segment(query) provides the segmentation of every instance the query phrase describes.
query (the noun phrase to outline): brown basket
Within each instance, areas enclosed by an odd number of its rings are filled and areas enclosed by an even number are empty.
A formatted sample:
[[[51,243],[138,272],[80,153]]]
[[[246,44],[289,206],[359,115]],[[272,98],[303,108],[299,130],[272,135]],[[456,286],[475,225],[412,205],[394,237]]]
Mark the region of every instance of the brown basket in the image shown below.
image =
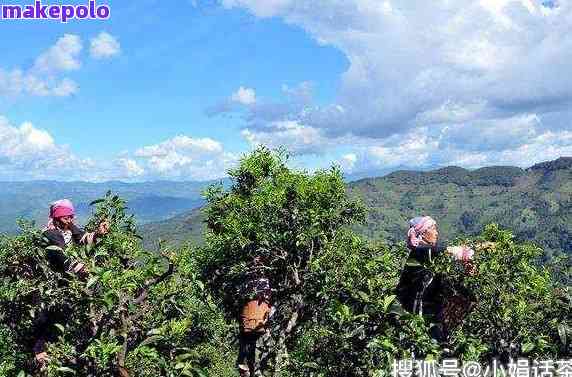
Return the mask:
[[[245,333],[258,332],[264,332],[265,328],[264,327],[267,321],[270,310],[270,306],[267,302],[259,300],[252,300],[247,303],[243,308],[241,314],[241,320],[242,328]]]

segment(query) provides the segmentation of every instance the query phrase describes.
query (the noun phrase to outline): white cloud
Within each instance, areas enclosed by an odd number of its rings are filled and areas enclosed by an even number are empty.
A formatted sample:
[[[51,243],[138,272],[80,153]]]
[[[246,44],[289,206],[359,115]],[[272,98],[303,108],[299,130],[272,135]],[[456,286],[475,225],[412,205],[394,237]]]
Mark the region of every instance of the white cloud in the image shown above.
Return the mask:
[[[50,96],[59,97],[66,97],[76,94],[80,88],[74,80],[61,76],[66,72],[76,71],[81,68],[80,56],[83,49],[82,39],[78,35],[70,34],[64,34],[55,44],[44,51],[34,60],[34,64],[28,69],[18,68],[7,69],[0,67],[0,96],[12,97],[31,96],[46,97]],[[116,39],[108,33],[103,32],[91,41],[91,55],[99,59],[112,57],[120,52],[120,46]]]
[[[7,118],[0,116],[0,178],[13,180],[50,178],[48,179],[84,179],[89,175],[89,171],[93,166],[93,161],[79,158],[69,151],[67,146],[57,144],[51,135],[45,130],[39,129],[27,121],[18,127],[11,125]]]
[[[294,121],[272,122],[265,130],[256,130],[244,129],[241,133],[244,138],[254,147],[264,145],[274,149],[285,145],[292,154],[311,154],[320,153],[324,150],[333,146],[335,141],[324,136],[322,130],[302,125]]]
[[[513,117],[501,119],[481,120],[459,124],[452,125],[444,127],[442,134],[441,143],[446,146],[451,144],[458,148],[464,149],[468,151],[501,151],[518,147],[527,143],[535,138],[539,132],[540,120],[536,114],[526,114]]]
[[[413,168],[439,166],[451,163],[473,166],[489,163],[516,163],[520,166],[570,153],[571,142],[567,135],[572,129],[569,119],[569,109],[572,102],[572,76],[568,74],[572,53],[572,2],[537,2],[529,0],[489,0],[418,2],[406,0],[353,0],[332,2],[328,0],[223,0],[226,8],[242,7],[257,17],[279,17],[287,24],[301,27],[320,44],[333,46],[345,54],[350,65],[340,78],[340,87],[334,102],[318,106],[309,95],[303,106],[290,106],[289,102],[267,106],[258,105],[249,109],[242,135],[252,144],[286,145],[299,154],[337,153],[339,161],[354,169],[409,166]]]
[[[348,171],[349,172],[353,171],[356,164],[358,160],[358,156],[354,153],[350,153],[343,155],[339,161],[338,162],[344,171]]]
[[[79,60],[79,55],[83,48],[83,45],[80,37],[72,34],[66,34],[57,40],[55,45],[51,47],[37,58],[33,69],[45,73],[52,73],[60,71],[70,71],[79,69],[81,67],[81,63]]]
[[[30,69],[26,70],[20,68],[8,69],[0,68],[0,96],[14,97],[23,96],[33,96],[46,97],[50,96],[61,97],[68,97],[78,92],[79,88],[76,82],[69,78],[61,78],[57,76],[59,72],[78,70],[81,66],[79,59],[79,55],[82,49],[82,43],[79,36],[71,34],[65,34],[52,46],[35,59],[35,63]]]
[[[68,78],[64,78],[54,87],[53,87],[52,91],[53,95],[60,97],[66,97],[74,94],[79,90],[78,86],[76,82]]]
[[[521,112],[536,112],[535,108],[553,100],[555,94],[562,98],[572,98],[572,79],[567,73],[567,63],[572,57],[572,38],[567,31],[572,24],[571,5],[560,4],[561,11],[548,15],[538,10],[543,8],[528,1],[486,1],[456,2],[448,1],[428,2],[394,1],[384,4],[376,0],[352,0],[341,2],[322,0],[281,1],[271,2],[264,0],[234,0],[223,3],[228,7],[244,7],[259,17],[280,16],[288,23],[300,26],[317,40],[340,49],[348,59],[350,66],[341,78],[341,89],[335,102],[347,110],[344,115],[309,112],[306,124],[342,133],[348,131],[369,136],[381,137],[404,132],[417,126],[416,120],[421,113],[437,110],[452,101],[462,106],[480,103],[487,105],[481,111],[505,111],[507,116],[517,115]],[[507,103],[517,107],[508,109]]]
[[[233,101],[246,106],[256,103],[256,94],[254,89],[250,88],[246,88],[241,86],[236,92],[232,94],[231,99]]]
[[[120,174],[123,178],[127,177],[128,178],[135,178],[144,175],[145,171],[137,162],[136,160],[128,158],[118,158],[117,163],[120,169]]]
[[[33,73],[25,72],[19,69],[7,71],[0,68],[0,96],[16,97],[22,95],[27,95],[45,97],[49,96],[62,97],[66,97],[75,94],[78,90],[78,86],[73,80],[66,78],[62,79],[48,78],[40,77]]]
[[[572,131],[543,131],[535,114],[525,117],[493,120],[473,128],[469,124],[453,130],[459,134],[451,135],[451,128],[445,126],[438,132],[434,132],[426,127],[415,129],[404,135],[394,136],[383,140],[369,139],[369,145],[358,146],[346,165],[348,172],[363,172],[380,170],[431,168],[453,165],[470,168],[494,165],[513,165],[523,167],[528,167],[538,162],[552,160],[562,156],[572,156]],[[501,130],[499,134],[494,135],[495,130]],[[474,142],[469,140],[475,138]]]
[[[121,52],[121,48],[120,44],[116,38],[110,34],[106,32],[101,32],[98,36],[91,39],[90,50],[90,54],[92,58],[99,59],[104,59],[113,57],[117,55]]]
[[[225,151],[221,143],[209,138],[194,138],[187,136],[178,136],[161,143],[143,147],[135,151],[134,156],[145,171],[148,177],[171,179],[194,180],[205,180],[219,178],[225,176],[228,169],[237,161],[238,157]]]
[[[159,144],[140,148],[136,152],[136,156],[141,157],[164,157],[174,152],[182,152],[189,155],[206,153],[207,154],[218,154],[223,151],[223,147],[219,142],[209,138],[196,138],[180,135]]]
[[[29,122],[22,123],[19,127],[12,125],[7,118],[0,116],[0,180],[51,179],[65,181],[75,180],[90,181],[122,180],[129,181],[144,181],[160,179],[185,180],[208,180],[224,177],[229,169],[237,163],[239,156],[226,151],[221,143],[209,138],[194,138],[187,136],[178,136],[160,143],[139,148],[132,153],[124,151],[111,158],[94,160],[89,158],[81,158],[74,154],[68,146],[59,144],[48,131],[37,127]]]

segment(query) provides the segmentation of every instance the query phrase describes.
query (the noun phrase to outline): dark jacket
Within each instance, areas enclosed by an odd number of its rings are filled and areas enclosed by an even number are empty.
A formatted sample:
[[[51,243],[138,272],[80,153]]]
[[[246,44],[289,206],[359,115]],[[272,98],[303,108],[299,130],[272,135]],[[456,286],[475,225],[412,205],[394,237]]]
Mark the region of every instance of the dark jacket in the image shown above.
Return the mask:
[[[441,303],[440,297],[441,291],[442,279],[433,272],[429,267],[430,263],[436,258],[443,254],[447,247],[445,244],[439,243],[435,246],[420,246],[411,250],[397,287],[397,295],[402,305],[407,311],[419,314],[437,315],[440,309]]]
[[[48,261],[53,269],[59,272],[67,271],[71,265],[71,261],[66,256],[63,251],[70,244],[66,244],[62,231],[58,229],[51,229],[43,232],[45,247],[53,246],[57,246],[57,248],[48,248],[46,254]],[[71,242],[78,245],[82,243],[86,234],[87,233],[75,225],[72,224],[70,229],[72,234]]]

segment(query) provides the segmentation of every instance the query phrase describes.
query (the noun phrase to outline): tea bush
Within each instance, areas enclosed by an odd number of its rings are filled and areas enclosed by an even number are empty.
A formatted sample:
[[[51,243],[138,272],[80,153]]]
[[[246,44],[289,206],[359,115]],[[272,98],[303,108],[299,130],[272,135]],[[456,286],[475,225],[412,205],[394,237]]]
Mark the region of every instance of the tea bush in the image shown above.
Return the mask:
[[[235,368],[238,328],[237,315],[246,298],[241,288],[253,274],[263,274],[271,281],[275,311],[257,357],[257,373],[266,376],[390,376],[393,360],[413,357],[431,360],[446,356],[487,363],[496,358],[506,361],[519,355],[539,359],[557,359],[571,356],[571,290],[565,264],[539,265],[540,250],[532,245],[517,243],[509,232],[491,224],[478,239],[458,240],[475,246],[476,274],[468,275],[460,263],[446,257],[438,259],[431,268],[442,277],[450,293],[471,291],[476,303],[464,322],[453,329],[447,354],[430,336],[425,318],[404,312],[395,296],[395,288],[408,253],[403,243],[393,245],[366,242],[351,230],[365,219],[366,207],[347,196],[341,171],[335,168],[309,173],[288,168],[286,154],[261,148],[244,157],[238,167],[230,172],[231,187],[213,186],[207,191],[205,244],[199,247],[189,245],[176,249],[161,247],[158,253],[142,248],[133,217],[126,215],[125,201],[111,194],[94,202],[95,210],[86,228],[93,230],[102,219],[109,220],[112,232],[93,247],[71,247],[65,254],[84,263],[89,271],[85,277],[56,272],[48,264],[41,234],[31,223],[21,223],[22,231],[17,237],[0,237],[0,376],[112,376],[128,372],[132,376],[210,376],[214,377],[237,376]],[[54,319],[49,330],[55,335],[46,346],[51,360],[41,372],[32,363],[38,328],[47,315]],[[478,247],[484,241],[495,242],[494,246]],[[262,257],[259,265],[251,263],[255,257]]]
[[[134,376],[168,376],[233,375],[233,365],[225,355],[232,354],[232,348],[226,338],[228,325],[217,305],[198,279],[198,266],[194,264],[196,249],[189,247],[177,251],[165,250],[160,254],[143,250],[140,246],[140,237],[136,234],[134,219],[125,213],[125,204],[119,197],[108,194],[106,198],[96,201],[96,210],[87,228],[93,228],[103,218],[110,222],[111,232],[91,249],[84,247],[72,247],[65,252],[70,257],[83,262],[89,270],[88,276],[80,277],[52,270],[45,257],[41,234],[29,224],[22,224],[22,233],[16,237],[3,237],[0,241],[0,369],[2,376],[29,375],[60,376],[112,376],[125,367]],[[58,320],[49,329],[58,335],[46,348],[50,359],[44,371],[38,372],[32,362],[37,330],[46,314]]]

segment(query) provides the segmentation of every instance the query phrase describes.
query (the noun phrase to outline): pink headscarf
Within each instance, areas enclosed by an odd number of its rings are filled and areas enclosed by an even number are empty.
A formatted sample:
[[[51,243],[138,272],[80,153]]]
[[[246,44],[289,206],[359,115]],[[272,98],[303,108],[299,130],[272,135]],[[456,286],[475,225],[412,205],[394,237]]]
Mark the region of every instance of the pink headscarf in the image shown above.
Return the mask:
[[[73,204],[70,200],[66,199],[62,199],[54,202],[50,205],[48,225],[47,223],[46,229],[50,230],[55,229],[55,226],[53,220],[61,217],[68,216],[74,216],[75,212]]]
[[[416,217],[410,220],[409,223],[410,227],[408,231],[407,238],[407,243],[410,248],[418,247],[422,238],[422,235],[432,226],[436,225],[436,221],[429,216],[425,216],[421,217]]]

